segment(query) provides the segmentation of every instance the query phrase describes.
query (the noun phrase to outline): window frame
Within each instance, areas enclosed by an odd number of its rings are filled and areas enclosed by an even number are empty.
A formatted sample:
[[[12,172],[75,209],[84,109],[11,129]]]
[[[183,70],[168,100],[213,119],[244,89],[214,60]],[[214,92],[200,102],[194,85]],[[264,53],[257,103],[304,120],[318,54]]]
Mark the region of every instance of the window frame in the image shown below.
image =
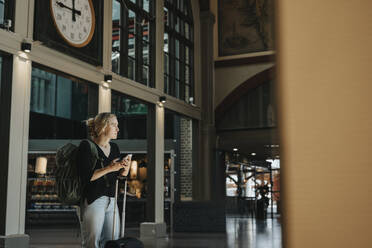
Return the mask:
[[[155,1],[149,1],[149,13],[142,8],[143,4],[143,0],[134,2],[127,0],[113,0],[120,4],[120,17],[118,25],[119,31],[119,62],[118,72],[112,71],[117,74],[131,79],[137,82],[152,88],[155,88],[155,62],[156,64],[155,37],[156,26],[155,19]],[[134,73],[133,77],[129,75],[129,58],[134,58],[129,55],[130,46],[128,41],[129,33],[129,27],[133,25],[136,32],[134,32],[135,55],[134,59],[135,63]],[[148,64],[144,64],[143,59],[143,42],[146,42],[148,46],[148,58],[149,56]],[[144,39],[142,23],[142,19],[147,21],[150,30],[148,30],[148,41]],[[143,66],[148,66],[148,75],[147,82],[144,82],[143,71]],[[129,10],[135,12],[135,22],[131,25],[129,17]]]
[[[187,9],[187,14],[183,13],[178,7],[176,2],[171,3],[170,1],[166,0],[164,2],[164,6],[167,11],[165,18],[164,32],[168,37],[168,52],[164,51],[164,55],[167,59],[168,65],[164,65],[169,69],[164,71],[164,92],[169,95],[176,97],[189,103],[194,103],[189,100],[194,97],[194,41],[194,25],[191,5],[190,1],[183,1],[184,6],[183,7]],[[176,19],[182,24],[188,24],[188,36],[186,38],[185,25],[179,25],[178,31],[176,25]],[[186,48],[188,48],[189,53],[187,59],[186,54]],[[186,87],[188,87],[188,99],[186,96]],[[187,76],[186,70],[187,66],[190,69]],[[176,45],[178,41],[178,52]]]

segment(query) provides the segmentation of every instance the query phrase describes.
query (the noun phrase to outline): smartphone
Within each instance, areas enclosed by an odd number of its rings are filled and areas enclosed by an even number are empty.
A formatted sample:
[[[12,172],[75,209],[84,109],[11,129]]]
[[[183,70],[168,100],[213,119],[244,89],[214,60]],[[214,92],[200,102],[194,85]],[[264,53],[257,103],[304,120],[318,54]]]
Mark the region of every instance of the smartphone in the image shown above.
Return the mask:
[[[120,157],[119,161],[127,160],[131,160],[132,156],[132,154],[126,154],[128,155],[122,154]]]

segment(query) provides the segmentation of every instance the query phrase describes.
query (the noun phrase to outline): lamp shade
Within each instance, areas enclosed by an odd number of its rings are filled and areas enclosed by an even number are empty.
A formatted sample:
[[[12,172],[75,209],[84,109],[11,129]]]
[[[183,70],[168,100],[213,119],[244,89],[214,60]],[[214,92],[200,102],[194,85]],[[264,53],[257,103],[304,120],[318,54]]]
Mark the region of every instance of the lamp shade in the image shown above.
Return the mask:
[[[46,174],[47,164],[47,158],[45,157],[37,157],[36,162],[35,169],[35,173],[40,174]]]
[[[139,180],[142,182],[146,180],[147,178],[147,168],[145,167],[139,167]]]
[[[138,167],[137,160],[136,162],[135,160],[131,162],[130,173],[130,178],[132,179],[136,179],[137,177],[137,173]]]

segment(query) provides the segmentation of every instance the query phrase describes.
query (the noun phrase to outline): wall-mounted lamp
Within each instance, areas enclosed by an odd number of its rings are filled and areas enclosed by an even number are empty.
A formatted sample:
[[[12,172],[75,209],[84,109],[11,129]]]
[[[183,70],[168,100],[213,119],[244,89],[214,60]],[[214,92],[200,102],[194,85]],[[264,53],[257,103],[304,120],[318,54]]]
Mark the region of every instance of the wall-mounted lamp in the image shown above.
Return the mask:
[[[35,173],[43,175],[44,174],[46,174],[47,164],[47,158],[45,157],[37,157],[36,162],[35,169]]]
[[[233,148],[233,151],[236,152],[238,151],[238,148]]]
[[[105,75],[104,76],[104,81],[108,83],[111,83],[112,81],[112,75],[107,74]]]
[[[159,102],[163,104],[166,102],[166,97],[164,96],[160,96],[159,98]]]
[[[31,50],[31,43],[26,42],[22,42],[21,45],[21,50],[27,53],[29,53]]]
[[[163,107],[163,106],[166,101],[166,97],[164,96],[159,96],[159,101],[157,103],[159,107]]]

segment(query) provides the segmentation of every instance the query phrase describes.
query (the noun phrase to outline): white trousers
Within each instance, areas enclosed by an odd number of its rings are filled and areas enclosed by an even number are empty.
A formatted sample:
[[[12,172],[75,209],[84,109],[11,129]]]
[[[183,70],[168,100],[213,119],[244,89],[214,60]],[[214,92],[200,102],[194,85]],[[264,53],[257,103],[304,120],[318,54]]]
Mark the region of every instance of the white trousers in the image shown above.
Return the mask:
[[[114,239],[118,239],[119,235],[120,223],[119,213],[117,205],[115,205],[115,198],[113,197],[102,196],[90,204],[89,205],[85,202],[81,209],[82,219],[80,223],[82,240],[82,247],[87,248],[103,248],[107,240],[112,240],[113,224],[114,207],[116,208],[115,221],[115,230]]]

